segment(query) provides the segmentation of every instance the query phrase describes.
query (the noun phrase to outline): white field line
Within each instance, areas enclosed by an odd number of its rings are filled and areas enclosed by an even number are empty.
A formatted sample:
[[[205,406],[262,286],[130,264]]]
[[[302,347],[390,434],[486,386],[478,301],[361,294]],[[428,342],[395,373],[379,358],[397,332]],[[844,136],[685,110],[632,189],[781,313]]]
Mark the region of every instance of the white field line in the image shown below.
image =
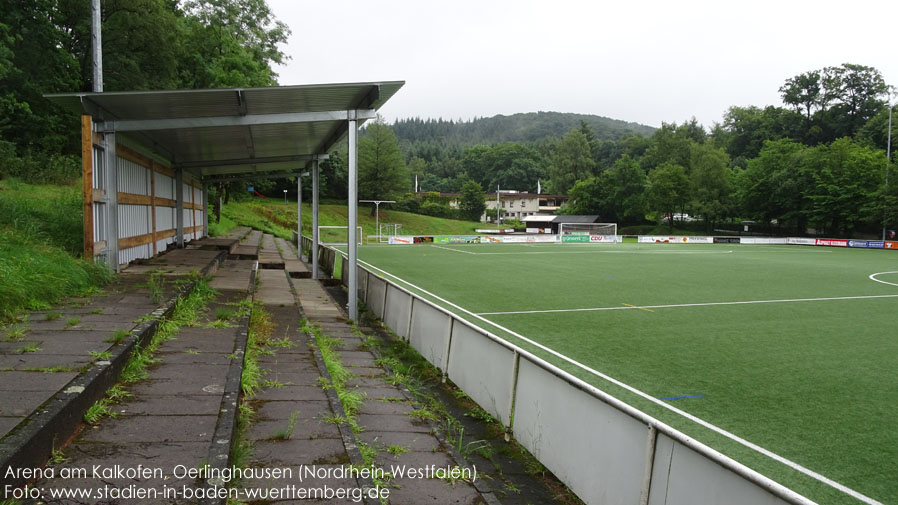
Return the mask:
[[[460,249],[431,245],[431,247],[462,253],[476,255],[514,255],[537,254],[727,254],[735,252],[731,250],[725,251],[658,251],[636,250],[618,250],[614,251],[608,250],[593,250],[587,251],[583,250],[571,251],[556,250],[546,251],[528,251],[506,252],[479,252],[465,251]],[[526,245],[524,244],[515,244],[518,245]]]
[[[898,283],[894,283],[880,280],[875,277],[877,276],[887,274],[898,274],[898,271],[891,271],[889,272],[883,272],[875,273],[870,275],[869,278],[870,279],[876,282],[893,286],[898,286]]]
[[[481,252],[472,254],[485,255],[511,255],[534,254],[660,254],[664,255],[669,254],[729,254],[734,252],[733,250],[723,251],[658,251],[636,250],[599,250],[587,251],[581,250],[575,251],[571,251],[551,250],[553,251],[515,252]]]
[[[870,505],[884,505],[884,504],[859,492],[847,487],[799,464],[785,458],[691,414],[675,407],[666,402],[661,401],[646,393],[585,365],[563,354],[478,315],[375,266],[361,260],[357,261],[392,278],[455,309],[549,353],[577,367],[641,397],[657,405],[680,415],[702,426],[766,456],[774,460]]]
[[[456,249],[441,246],[437,245],[431,245],[431,247],[458,253],[470,254],[474,255],[478,254],[478,253]]]
[[[553,309],[520,311],[490,312],[478,313],[482,316],[495,315],[532,314],[551,313],[580,312],[623,310],[644,309],[658,309],[714,306],[780,303],[811,302],[887,298],[898,298],[898,294],[894,295],[875,295],[817,298],[785,299],[718,302],[659,305],[625,306],[600,307],[588,308],[566,309]]]

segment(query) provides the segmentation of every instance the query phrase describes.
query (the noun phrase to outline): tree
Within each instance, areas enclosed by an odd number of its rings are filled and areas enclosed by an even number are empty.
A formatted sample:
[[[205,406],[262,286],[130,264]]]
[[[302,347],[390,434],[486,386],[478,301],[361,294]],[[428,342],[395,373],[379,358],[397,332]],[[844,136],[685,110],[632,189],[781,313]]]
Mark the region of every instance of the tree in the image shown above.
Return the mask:
[[[790,139],[766,141],[758,157],[749,160],[746,169],[737,176],[736,193],[742,209],[746,216],[755,219],[769,229],[771,222],[775,220],[780,227],[785,223],[791,223],[799,234],[805,231],[806,200],[802,194],[813,184],[807,171],[802,169],[803,154],[807,147]]]
[[[644,156],[640,160],[640,164],[643,170],[647,172],[664,163],[670,163],[688,167],[692,143],[703,142],[705,137],[703,129],[693,119],[691,123],[685,123],[679,126],[675,123],[662,123],[662,127],[653,134],[651,138],[652,143],[646,151]]]
[[[408,162],[407,167],[409,174],[410,180],[412,184],[412,188],[415,189],[414,185],[416,180],[418,181],[418,186],[420,187],[421,180],[427,173],[427,162],[423,159],[415,156]]]
[[[693,144],[691,151],[690,164],[688,173],[690,184],[691,206],[695,213],[702,217],[707,227],[707,232],[712,232],[715,222],[728,215],[731,208],[730,196],[731,192],[730,173],[728,168],[729,158],[722,149],[718,149],[706,144]]]
[[[739,158],[750,159],[756,157],[767,140],[775,140],[788,137],[800,139],[802,135],[802,119],[798,113],[790,110],[771,106],[762,109],[753,106],[747,107],[734,107],[728,109],[724,115],[722,130],[716,131],[715,136],[723,136],[723,139],[715,139],[716,143],[721,144],[732,158]]]
[[[358,194],[361,199],[382,199],[394,196],[409,189],[406,165],[401,155],[396,137],[391,128],[379,119],[366,127],[366,134],[359,140],[358,151]],[[372,206],[372,216],[375,210]]]
[[[271,68],[271,64],[283,64],[287,57],[278,47],[287,41],[290,31],[286,25],[275,18],[265,0],[191,0],[184,4],[185,19],[184,28],[187,33],[186,51],[183,55],[181,72],[188,87],[197,88],[250,86],[268,86],[276,84],[277,75]]]
[[[610,211],[609,219],[626,224],[637,223],[644,221],[645,207],[646,176],[635,160],[631,159],[628,155],[623,155],[613,166],[610,170],[602,174],[607,181],[609,187],[608,202],[606,206]]]
[[[523,145],[514,143],[505,143],[490,148],[484,155],[482,161],[485,173],[490,175],[487,187],[492,188],[498,186],[509,189],[524,191],[535,191],[538,179],[546,177],[541,158],[535,151]]]
[[[820,142],[830,142],[841,137],[852,136],[870,119],[880,111],[885,103],[882,99],[888,88],[880,72],[876,68],[855,64],[845,63],[840,66],[832,66],[798,75],[787,80],[779,90],[784,102],[803,114],[805,118],[805,141],[812,144]]]
[[[480,185],[474,181],[467,181],[462,188],[462,198],[459,205],[461,210],[462,216],[469,221],[479,221],[481,216],[486,208],[484,191]]]
[[[648,209],[664,215],[671,215],[679,210],[683,211],[688,198],[689,180],[686,174],[686,170],[683,166],[670,163],[664,163],[648,174],[647,203]],[[670,229],[673,230],[673,219],[669,219]]]
[[[592,176],[584,180],[577,181],[568,193],[570,198],[570,202],[564,209],[564,213],[572,215],[600,215],[604,220],[607,210],[606,203],[608,200],[608,191],[609,187],[607,181],[603,181],[601,177]]]
[[[810,149],[805,158],[806,168],[812,176],[814,184],[807,191],[811,204],[809,215],[811,221],[828,232],[847,235],[860,226],[866,226],[874,230],[874,224],[881,221],[882,216],[877,214],[877,209],[882,210],[881,204],[877,202],[876,196],[882,185],[885,162],[884,153],[870,149],[848,138],[842,138],[829,145],[822,145]]]
[[[0,12],[4,13],[0,28],[0,117],[0,133],[4,141],[14,144],[19,155],[25,156],[36,153],[73,154],[80,152],[76,136],[71,132],[77,132],[77,118],[41,97],[45,93],[73,91],[81,88],[78,62],[67,49],[67,34],[59,25],[59,14],[55,0],[32,0],[26,1],[0,0]]]
[[[556,150],[550,170],[551,187],[554,193],[565,194],[577,181],[582,180],[594,175],[595,165],[587,138],[580,130],[571,130],[561,139]]]
[[[810,122],[812,117],[812,110],[822,106],[821,99],[821,71],[807,72],[786,80],[783,86],[779,89],[783,102],[794,107],[799,112],[803,112],[807,121]]]

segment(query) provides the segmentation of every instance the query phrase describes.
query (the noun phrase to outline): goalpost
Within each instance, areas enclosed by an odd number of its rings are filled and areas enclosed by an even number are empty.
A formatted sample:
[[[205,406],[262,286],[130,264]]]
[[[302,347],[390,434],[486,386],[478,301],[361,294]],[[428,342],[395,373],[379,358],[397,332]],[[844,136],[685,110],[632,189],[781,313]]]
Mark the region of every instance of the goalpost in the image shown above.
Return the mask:
[[[619,242],[620,238],[617,233],[617,223],[559,223],[559,238],[561,243],[610,243]]]
[[[368,235],[366,238],[366,244],[379,243],[388,243],[391,237],[399,236],[399,231],[402,225],[398,223],[380,223],[377,235]]]
[[[348,245],[348,226],[322,226],[324,225],[318,227],[319,243],[323,245]],[[362,226],[357,226],[357,241],[358,245],[363,245],[363,237]]]

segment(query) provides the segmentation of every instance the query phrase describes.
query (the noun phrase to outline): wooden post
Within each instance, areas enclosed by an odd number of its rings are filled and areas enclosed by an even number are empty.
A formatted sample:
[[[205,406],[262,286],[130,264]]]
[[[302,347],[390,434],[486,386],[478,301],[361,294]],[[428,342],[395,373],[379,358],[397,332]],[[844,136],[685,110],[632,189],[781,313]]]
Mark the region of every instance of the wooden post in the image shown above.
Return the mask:
[[[83,194],[83,243],[84,249],[83,256],[86,261],[94,261],[94,237],[93,200],[93,153],[92,130],[92,117],[89,115],[82,115],[81,120],[81,135]]]

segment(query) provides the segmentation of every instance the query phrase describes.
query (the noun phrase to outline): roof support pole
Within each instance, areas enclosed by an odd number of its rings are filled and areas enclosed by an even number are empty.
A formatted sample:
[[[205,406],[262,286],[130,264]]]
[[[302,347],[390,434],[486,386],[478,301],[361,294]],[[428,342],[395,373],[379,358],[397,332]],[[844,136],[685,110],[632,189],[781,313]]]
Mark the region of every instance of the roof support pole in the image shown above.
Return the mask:
[[[309,258],[312,269],[312,279],[317,280],[319,276],[318,269],[318,242],[319,238],[318,234],[319,206],[319,163],[317,158],[312,161],[312,245]]]
[[[114,131],[107,131],[104,135],[105,192],[106,218],[106,261],[108,266],[119,273],[119,241],[117,196],[118,198],[117,177],[116,137]]]
[[[183,170],[177,167],[176,172],[176,243],[178,248],[184,248],[184,209],[183,174]]]
[[[297,191],[298,195],[297,202],[297,249],[298,255],[301,259],[302,253],[302,181],[302,174],[297,175]]]
[[[203,237],[209,237],[208,195],[208,184],[203,184],[202,199],[202,205],[203,227]]]
[[[348,277],[348,306],[349,320],[358,321],[358,280],[357,257],[358,189],[358,126],[355,114],[351,111],[348,122],[348,262],[347,271],[342,274]]]

